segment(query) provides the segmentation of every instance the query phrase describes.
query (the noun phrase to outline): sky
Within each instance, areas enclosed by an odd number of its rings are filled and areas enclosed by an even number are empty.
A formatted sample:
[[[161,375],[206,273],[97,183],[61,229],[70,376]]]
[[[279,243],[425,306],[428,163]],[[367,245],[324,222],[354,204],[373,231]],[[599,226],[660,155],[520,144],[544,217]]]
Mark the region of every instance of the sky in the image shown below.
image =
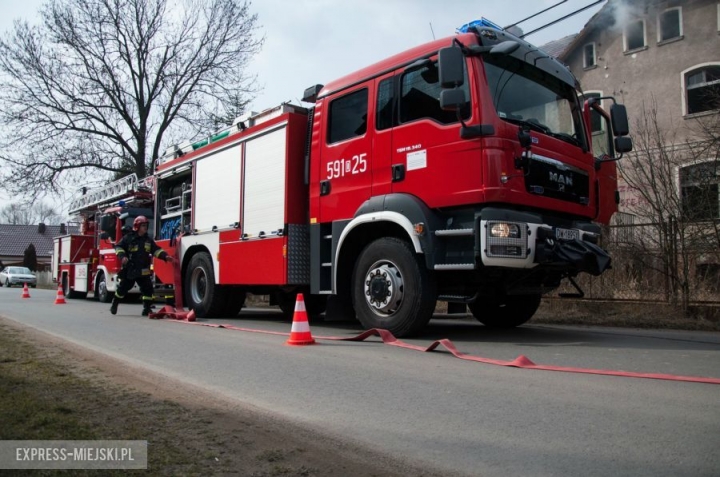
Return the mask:
[[[593,3],[597,0],[432,0],[253,0],[251,9],[258,17],[258,34],[265,36],[264,48],[252,61],[249,73],[255,75],[262,90],[251,103],[250,110],[259,112],[287,101],[299,102],[305,88],[317,84],[323,84],[422,43],[452,35],[460,25],[484,17],[502,26],[507,26],[559,3],[557,7],[520,25],[527,32]],[[581,30],[587,21],[602,7],[602,3],[524,39],[538,46]],[[38,20],[37,12],[45,0],[0,0],[0,35],[11,30],[14,19]],[[8,200],[0,189],[0,207]]]

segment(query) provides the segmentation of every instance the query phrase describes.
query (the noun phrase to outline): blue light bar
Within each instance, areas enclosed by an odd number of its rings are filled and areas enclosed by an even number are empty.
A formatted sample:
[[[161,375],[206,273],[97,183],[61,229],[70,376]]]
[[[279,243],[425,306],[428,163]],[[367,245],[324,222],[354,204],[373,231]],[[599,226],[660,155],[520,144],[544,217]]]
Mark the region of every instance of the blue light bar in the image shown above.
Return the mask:
[[[495,29],[499,31],[503,31],[503,28],[491,21],[483,17],[480,18],[482,19],[473,21],[463,25],[456,30],[457,33],[466,33],[473,27],[477,26],[490,28]]]

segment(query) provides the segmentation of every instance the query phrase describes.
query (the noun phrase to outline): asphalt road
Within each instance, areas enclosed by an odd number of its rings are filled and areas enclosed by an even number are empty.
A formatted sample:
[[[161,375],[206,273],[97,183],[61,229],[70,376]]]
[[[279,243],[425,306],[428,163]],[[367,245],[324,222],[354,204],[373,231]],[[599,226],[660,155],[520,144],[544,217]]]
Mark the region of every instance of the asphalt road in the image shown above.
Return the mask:
[[[32,299],[22,300],[20,288],[0,288],[0,315],[141,367],[205,388],[225,397],[256,406],[273,414],[450,475],[547,475],[720,476],[720,385],[516,369],[458,360],[445,351],[424,353],[382,345],[377,338],[361,343],[322,341],[316,346],[296,347],[284,346],[285,336],[186,325],[140,318],[140,305],[121,305],[119,315],[111,316],[107,305],[85,300],[68,300],[68,305],[54,305],[55,290],[31,290]],[[450,338],[461,352],[507,361],[521,354],[540,364],[720,378],[720,333],[655,331],[530,325],[512,331],[494,332],[468,319],[434,319],[424,336],[406,341],[424,346],[439,338]],[[277,311],[244,310],[238,319],[209,321],[262,330],[289,332],[290,326]],[[350,322],[334,322],[312,326],[313,336],[352,336],[361,330]]]

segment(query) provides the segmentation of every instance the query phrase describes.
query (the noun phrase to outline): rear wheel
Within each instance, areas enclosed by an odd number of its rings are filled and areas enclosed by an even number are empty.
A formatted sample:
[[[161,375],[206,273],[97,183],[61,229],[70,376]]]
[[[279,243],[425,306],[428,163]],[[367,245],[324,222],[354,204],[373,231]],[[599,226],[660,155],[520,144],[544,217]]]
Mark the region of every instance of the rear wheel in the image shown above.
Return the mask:
[[[190,309],[194,310],[196,315],[201,318],[210,317],[220,317],[225,315],[226,297],[226,290],[215,284],[214,272],[210,255],[205,252],[201,252],[194,255],[191,259],[186,272],[184,281],[185,289],[185,298],[186,304]]]
[[[95,296],[97,300],[103,303],[108,303],[112,301],[112,295],[108,292],[107,285],[107,281],[104,272],[99,272],[96,281],[95,292]]]
[[[475,318],[486,326],[493,328],[511,328],[519,326],[530,320],[537,310],[541,301],[541,294],[531,294],[529,295],[518,295],[506,296],[501,299],[480,299],[468,305]]]
[[[77,292],[70,289],[68,274],[64,274],[62,280],[62,286],[63,294],[66,298],[71,299],[79,299],[87,297],[87,292]]]
[[[362,252],[354,267],[352,292],[353,303],[358,319],[365,328],[380,328],[388,330],[397,337],[409,336],[420,331],[432,317],[436,301],[436,287],[435,278],[418,255],[413,252],[408,243],[396,238],[382,238],[370,243]]]

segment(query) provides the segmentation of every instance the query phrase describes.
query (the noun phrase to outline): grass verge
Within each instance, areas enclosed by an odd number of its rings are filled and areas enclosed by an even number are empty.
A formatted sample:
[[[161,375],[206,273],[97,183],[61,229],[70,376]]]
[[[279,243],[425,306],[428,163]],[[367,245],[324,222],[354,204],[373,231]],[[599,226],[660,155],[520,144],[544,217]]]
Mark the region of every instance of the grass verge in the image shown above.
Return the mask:
[[[38,338],[34,331],[0,322],[0,440],[148,440],[148,470],[88,470],[2,470],[1,475],[39,475],[108,476],[133,474],[178,476],[237,475],[257,477],[284,476],[319,476],[354,475],[367,477],[385,475],[424,475],[379,457],[374,459],[348,445],[329,440],[251,412],[230,407],[220,408],[212,399],[196,390],[181,391],[178,383],[164,385],[152,380],[131,384],[104,365],[48,338]]]

